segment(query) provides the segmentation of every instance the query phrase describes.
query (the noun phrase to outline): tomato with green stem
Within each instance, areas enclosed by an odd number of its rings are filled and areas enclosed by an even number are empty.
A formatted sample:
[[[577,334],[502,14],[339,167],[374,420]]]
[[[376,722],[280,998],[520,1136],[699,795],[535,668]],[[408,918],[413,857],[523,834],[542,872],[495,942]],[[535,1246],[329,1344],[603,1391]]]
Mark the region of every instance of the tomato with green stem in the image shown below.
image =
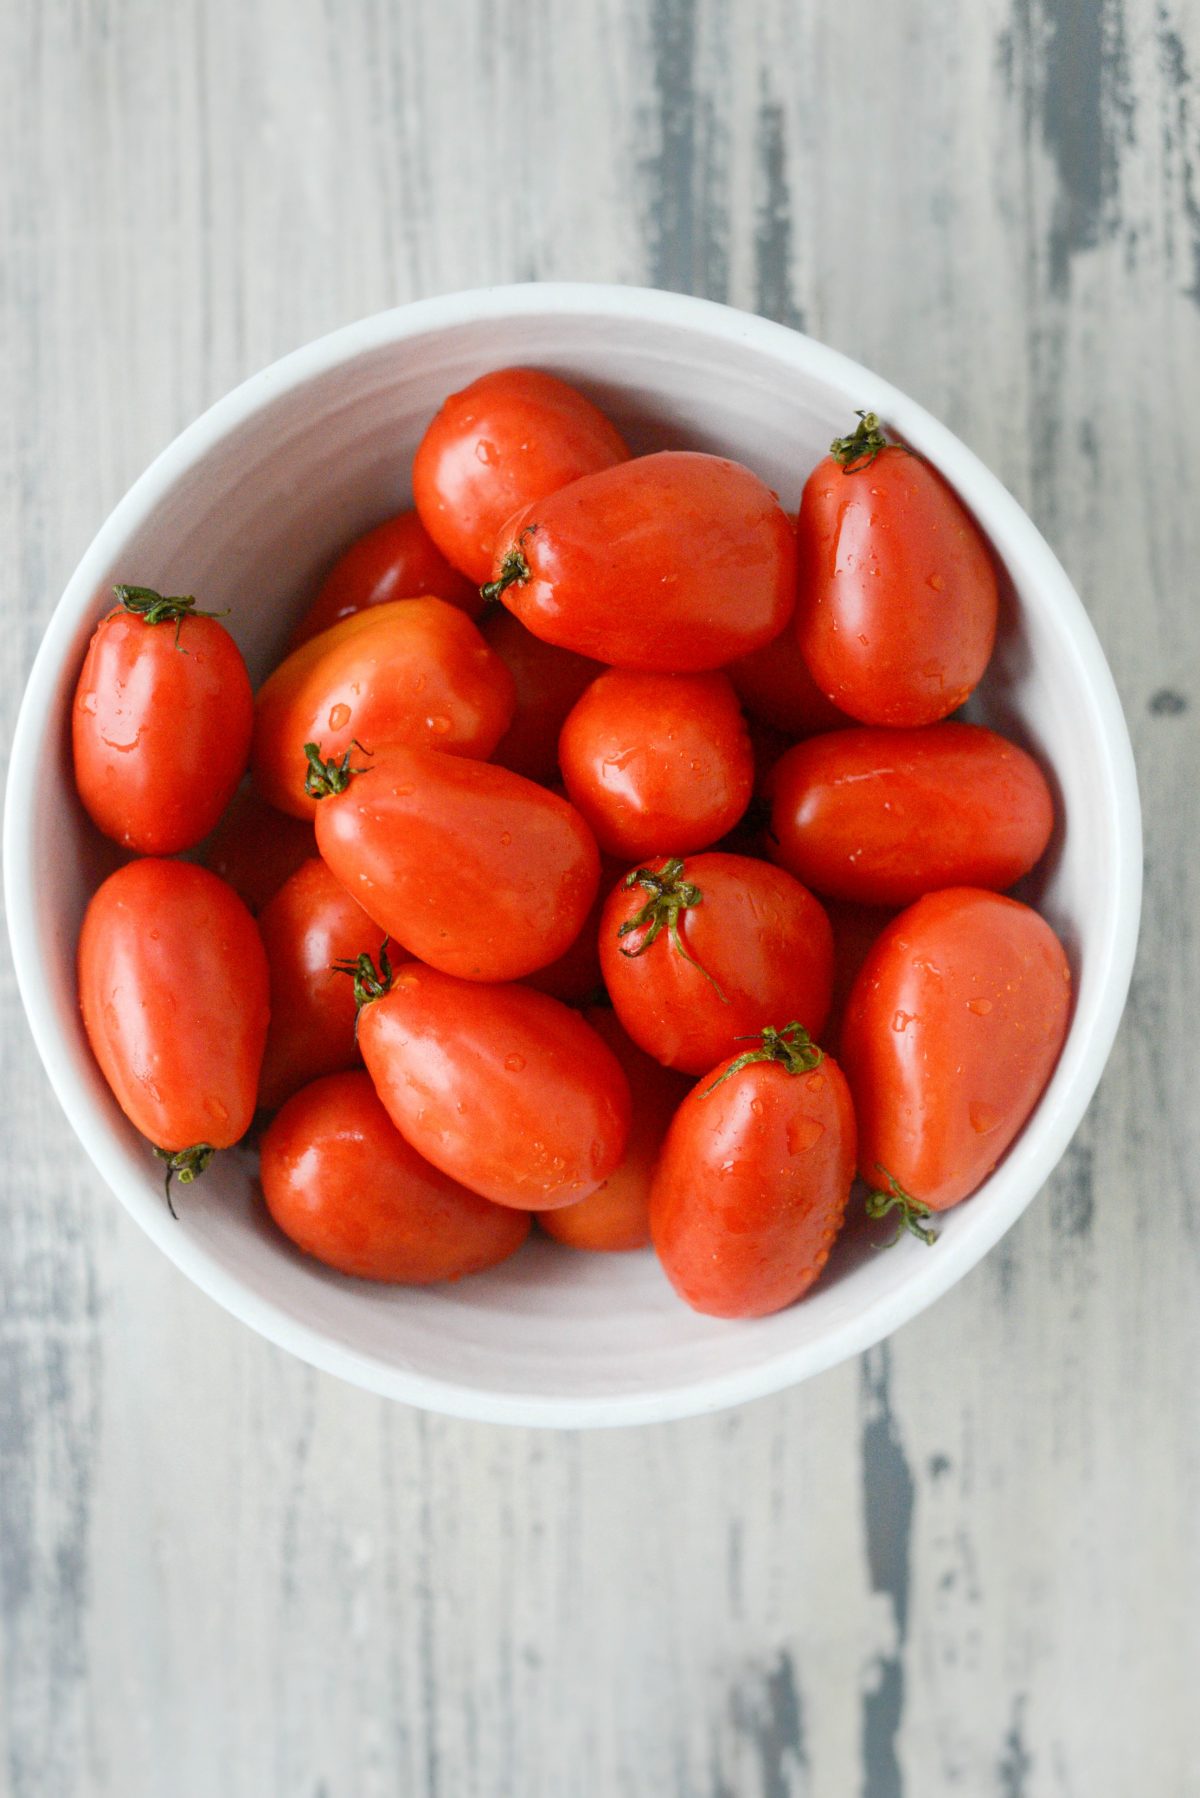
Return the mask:
[[[841,1053],[858,1115],[860,1171],[874,1191],[868,1206],[874,1216],[896,1211],[900,1221],[926,1230],[921,1218],[955,1205],[975,1191],[1018,1135],[1049,1081],[1067,1033],[1071,1000],[1070,968],[1064,950],[1048,923],[1027,905],[989,891],[960,887],[926,895],[893,919],[870,950],[851,991],[842,1028]]]
[[[628,459],[629,450],[613,424],[577,389],[549,373],[529,368],[508,368],[488,373],[447,398],[420,441],[413,464],[413,487],[416,506],[426,530],[450,563],[479,584],[489,579],[494,547],[502,526],[516,511],[579,478]]]
[[[663,1146],[651,1192],[650,1219],[654,1246],[673,1288],[695,1311],[726,1318],[760,1317],[780,1310],[800,1299],[822,1272],[844,1219],[856,1164],[855,1116],[845,1078],[835,1062],[821,1051],[797,1022],[758,1032],[757,1046],[738,1051],[698,1083],[677,1111]]]
[[[504,603],[536,636],[617,667],[672,673],[710,671],[767,643],[787,626],[795,605],[795,533],[775,494],[749,469],[726,458],[692,451],[663,451],[588,475],[514,514],[497,539],[491,580],[483,593]]]
[[[611,1050],[577,1013],[524,985],[468,983],[412,961],[392,970],[385,952],[377,970],[365,956],[351,969],[360,1006],[358,1036],[366,1066],[392,1122],[423,1157],[469,1189],[496,1203],[531,1212],[571,1205],[596,1189],[620,1164],[628,1137],[631,1101],[627,1079]]]
[[[252,1122],[269,1013],[267,960],[255,921],[232,889],[207,869],[181,861],[144,857],[117,870],[95,892],[85,912],[77,950],[78,989],[83,1022],[93,1054],[122,1111],[166,1163],[168,1199],[172,1177],[188,1184],[203,1172],[214,1152],[238,1142]]]
[[[749,857],[716,851],[685,858],[657,858],[630,872],[609,896],[601,920],[600,957],[607,988],[620,1021],[632,1040],[661,1063],[692,1073],[704,1073],[731,1052],[737,1039],[762,1030],[774,1017],[797,1017],[810,1035],[819,1035],[827,1015],[832,984],[832,932],[821,904],[787,872]]]
[[[236,643],[215,615],[197,610],[193,596],[164,596],[151,588],[122,585],[114,589],[120,605],[99,622],[87,650],[72,705],[72,745],[76,788],[88,814],[104,835],[141,854],[170,855],[195,847],[212,830],[231,799],[247,766],[253,722],[253,697],[248,673]]]
[[[322,581],[311,607],[293,632],[288,647],[294,649],[349,616],[378,605],[401,599],[430,596],[440,598],[475,619],[483,606],[477,586],[447,561],[429,536],[415,510],[406,510],[377,524],[356,539],[339,556]]]
[[[843,712],[866,724],[909,727],[934,723],[960,707],[980,680],[992,652],[998,612],[997,573],[984,536],[951,488],[926,460],[886,437],[874,412],[862,412],[855,432],[836,441],[805,483],[797,528],[799,592],[795,626],[798,644],[820,690]]]

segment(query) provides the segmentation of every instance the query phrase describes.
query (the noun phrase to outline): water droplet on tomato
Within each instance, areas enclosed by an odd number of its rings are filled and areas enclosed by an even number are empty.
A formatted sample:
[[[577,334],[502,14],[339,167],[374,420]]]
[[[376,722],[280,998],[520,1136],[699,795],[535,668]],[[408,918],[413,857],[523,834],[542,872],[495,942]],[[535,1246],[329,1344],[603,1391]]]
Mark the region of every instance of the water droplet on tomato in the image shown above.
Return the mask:
[[[792,1154],[800,1154],[811,1150],[825,1133],[825,1126],[813,1117],[801,1116],[790,1122],[787,1133],[787,1142],[789,1150]]]
[[[751,1111],[757,1116],[762,1116],[764,1109],[762,1100],[756,1097],[751,1100],[750,1107]]]
[[[899,1008],[895,1013],[892,1020],[892,1030],[897,1033],[903,1033],[913,1019],[914,1014],[910,1014]]]
[[[481,438],[476,444],[475,453],[478,460],[486,466],[491,466],[495,464],[498,458],[495,445],[491,441]]]
[[[985,1134],[995,1129],[1002,1121],[1003,1114],[998,1108],[979,1100],[969,1102],[968,1111],[969,1120],[974,1131],[980,1134]]]
[[[451,730],[451,720],[444,715],[438,714],[426,719],[427,726],[435,735],[444,736]]]
[[[967,1009],[976,1015],[987,1016],[993,1008],[992,1001],[982,997],[978,997],[967,1000]]]
[[[927,578],[927,585],[936,592],[942,592],[944,585],[944,579],[939,573],[931,573]]]
[[[331,709],[328,716],[328,725],[331,730],[339,730],[345,727],[350,721],[352,715],[350,707],[343,703],[337,703]]]
[[[507,1070],[513,1072],[519,1072],[525,1068],[526,1060],[522,1055],[516,1052],[511,1052],[506,1056],[504,1065]],[[535,1150],[540,1149],[542,1145],[534,1144]]]
[[[502,832],[499,840],[502,846],[507,846],[511,845],[512,837],[509,831]]]
[[[96,713],[98,701],[96,691],[90,691],[83,695],[80,702],[81,709],[87,713],[92,714]]]

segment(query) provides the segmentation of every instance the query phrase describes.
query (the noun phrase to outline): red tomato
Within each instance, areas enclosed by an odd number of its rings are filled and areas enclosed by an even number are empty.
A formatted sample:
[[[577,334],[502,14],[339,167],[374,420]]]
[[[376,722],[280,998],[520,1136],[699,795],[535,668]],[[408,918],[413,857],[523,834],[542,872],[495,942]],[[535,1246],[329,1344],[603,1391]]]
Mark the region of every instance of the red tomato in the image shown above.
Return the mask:
[[[329,770],[334,790],[319,806],[316,825],[318,849],[330,868],[385,932],[431,966],[467,980],[512,980],[554,961],[570,947],[583,925],[597,893],[600,860],[590,832],[579,814],[563,799],[507,770],[430,750],[397,748],[338,792],[337,770]]]
[[[860,970],[883,930],[895,915],[895,910],[834,900],[825,906],[833,932],[834,952],[834,980],[829,1015],[822,1038],[832,1054],[839,1055],[843,1020],[847,1004]]]
[[[1053,801],[1045,778],[1034,760],[1011,742],[979,726],[947,722],[919,729],[850,729],[810,739],[788,751],[774,768],[771,857],[821,894],[867,904],[901,906],[924,894],[953,884],[1005,889],[1031,869],[1046,848],[1054,822]]]
[[[489,579],[495,542],[502,526],[513,513],[581,477],[625,460],[630,453],[616,429],[600,411],[577,390],[554,376],[532,369],[510,367],[483,376],[446,400],[420,442],[413,464],[414,502],[428,533],[451,563],[478,584]]]
[[[632,1043],[609,1007],[592,1007],[585,1014],[588,1023],[609,1046],[626,1074],[633,1101],[628,1141],[622,1161],[599,1188],[575,1204],[538,1215],[538,1221],[548,1234],[570,1247],[594,1251],[627,1251],[650,1243],[649,1196],[656,1161],[669,1124],[692,1085],[686,1077],[653,1061]]]
[[[804,1294],[822,1271],[843,1220],[855,1169],[855,1121],[849,1091],[839,1068],[796,1025],[762,1031],[762,1046],[726,1060],[685,1099],[668,1132],[653,1183],[650,1205],[654,1245],[672,1286],[693,1309],[717,1317],[759,1317],[784,1309]]]
[[[642,457],[585,477],[515,514],[498,537],[489,597],[495,594],[539,637],[609,664],[648,671],[693,672],[714,669],[770,641],[786,626],[795,606],[795,534],[775,495],[750,470],[724,457],[672,450]]]
[[[760,1032],[771,1018],[797,1018],[810,1034],[819,1034],[827,1017],[832,981],[832,932],[823,908],[803,886],[781,870],[747,857],[714,852],[682,860],[656,858],[645,868],[633,872],[611,893],[602,915],[599,958],[617,1016],[635,1043],[664,1064],[694,1073],[705,1072],[730,1053],[739,1038]]]
[[[356,539],[341,555],[324,578],[313,604],[293,633],[289,645],[292,650],[345,618],[368,608],[400,599],[432,595],[454,605],[475,619],[483,604],[476,584],[447,562],[424,528],[416,511],[408,510],[386,520]]]
[[[306,784],[305,744],[314,741],[329,760],[349,758],[356,742],[370,755],[401,746],[427,745],[448,754],[487,757],[508,727],[516,699],[508,670],[461,611],[436,598],[399,600],[353,615],[296,650],[276,669],[258,693],[252,765],[259,792],[273,805],[296,816],[312,817],[317,806]]]
[[[799,645],[820,689],[845,712],[867,724],[916,727],[940,720],[963,703],[982,676],[992,651],[999,603],[995,570],[985,539],[952,490],[926,461],[883,438],[874,414],[867,413],[853,436],[840,440],[807,479],[798,522],[799,590],[796,624]]]
[[[530,632],[509,612],[498,605],[481,622],[482,633],[513,674],[516,690],[516,708],[511,725],[489,759],[542,784],[554,784],[558,779],[558,739],[564,719],[589,684],[604,670],[602,664],[541,640]]]
[[[602,850],[630,861],[655,854],[692,852],[710,845],[735,826],[750,801],[754,777],[753,755],[747,730],[734,690],[723,674],[672,675],[612,669],[600,675],[587,689],[563,723],[558,756],[569,796],[591,827]]]
[[[1049,925],[1031,907],[984,890],[955,888],[928,895],[900,914],[884,931],[868,956],[851,993],[842,1032],[842,1055],[860,1126],[859,1166],[864,1178],[885,1193],[873,1214],[887,1210],[891,1181],[903,1190],[902,1219],[952,1206],[975,1190],[1017,1135],[1049,1080],[1065,1037],[1070,1006],[1070,973],[1065,954]]]
[[[263,1136],[263,1196],[275,1222],[303,1253],[363,1280],[393,1280],[404,1286],[427,1286],[491,1268],[517,1251],[529,1233],[529,1217],[471,1193],[418,1155],[392,1123],[366,1073],[331,1073],[294,1094]]]
[[[255,915],[292,874],[317,852],[311,823],[275,810],[259,797],[248,783],[238,790],[217,826],[205,842],[200,860],[231,887]]]
[[[496,1265],[517,1250],[529,1232],[527,1215],[495,1205],[469,1191],[424,1160],[394,1128],[366,1073],[346,1072],[319,1079],[291,1097],[266,1131],[261,1148],[261,1180],[267,1205],[276,1224],[301,1250],[343,1273],[372,1280],[422,1285],[458,1278]]]
[[[630,1097],[627,1081],[613,1053],[577,1014],[549,997],[518,984],[489,986],[461,981],[416,963],[406,963],[392,976],[384,965],[382,980],[359,977],[359,1041],[367,1068],[392,1121],[421,1155],[462,1184],[495,1202],[524,1210],[544,1210],[575,1203],[601,1184],[621,1162],[629,1129]]]
[[[794,633],[787,629],[765,646],[731,663],[726,671],[747,713],[793,739],[838,729],[852,721],[820,691],[804,659]]]
[[[601,854],[600,876],[595,900],[575,940],[565,952],[554,961],[524,977],[525,983],[565,1003],[576,1005],[595,1001],[603,992],[603,977],[599,955],[599,935],[602,912],[612,885],[625,873],[625,865]]]
[[[355,960],[360,953],[378,949],[381,932],[318,856],[312,857],[283,885],[261,912],[259,926],[269,965],[271,1018],[259,1082],[259,1106],[272,1111],[307,1081],[357,1066],[359,1059],[355,1037],[356,1007],[351,982],[335,970],[334,962]]]
[[[78,983],[83,1022],[96,1060],[125,1115],[168,1161],[168,1170],[186,1182],[202,1172],[213,1150],[228,1147],[242,1138],[254,1115],[259,1071],[268,1024],[268,969],[256,923],[233,891],[206,869],[176,860],[140,859],[116,870],[93,895],[85,914],[78,945]]]
[[[104,835],[141,854],[168,855],[194,847],[209,833],[229,802],[247,765],[253,718],[252,689],[243,659],[231,636],[214,616],[194,612],[192,598],[166,598],[147,588],[119,586],[114,590],[123,605],[100,622],[91,639],[75,694],[72,717],[75,783],[85,809]]]

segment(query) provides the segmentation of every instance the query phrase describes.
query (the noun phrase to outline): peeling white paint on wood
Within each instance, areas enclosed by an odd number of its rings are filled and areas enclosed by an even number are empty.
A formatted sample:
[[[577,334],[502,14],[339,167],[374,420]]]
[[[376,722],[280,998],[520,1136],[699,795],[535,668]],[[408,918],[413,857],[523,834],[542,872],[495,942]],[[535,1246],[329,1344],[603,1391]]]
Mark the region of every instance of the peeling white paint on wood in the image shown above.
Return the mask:
[[[1196,1124],[1200,505],[1200,9],[1194,0],[982,0],[975,5],[774,0],[406,0],[94,3],[18,0],[0,14],[0,541],[4,542],[0,696],[7,722],[53,600],[93,530],[147,460],[208,402],[279,353],[354,317],[411,297],[497,280],[562,277],[646,281],[704,292],[802,325],[914,392],[984,456],[1039,521],[1081,589],[1107,648],[1135,735],[1147,818],[1147,917],[1131,1008],[1099,1099],[1051,1188],[982,1268],[885,1348],[802,1389],[724,1417],[611,1436],[539,1436],[427,1419],[335,1385],[264,1345],[181,1282],[105,1194],[66,1132],[32,1052],[3,962],[0,1388],[0,1787],[13,1798],[425,1794],[454,1798],[785,1798],[1180,1794],[1200,1789],[1191,1717],[1200,1610]]]

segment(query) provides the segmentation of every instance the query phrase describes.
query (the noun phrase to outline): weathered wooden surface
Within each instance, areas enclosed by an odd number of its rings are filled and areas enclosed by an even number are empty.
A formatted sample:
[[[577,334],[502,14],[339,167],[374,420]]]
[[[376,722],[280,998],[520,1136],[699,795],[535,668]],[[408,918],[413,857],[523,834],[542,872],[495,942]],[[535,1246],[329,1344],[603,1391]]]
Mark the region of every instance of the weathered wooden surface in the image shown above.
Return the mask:
[[[1147,914],[1131,1010],[1097,1104],[1049,1191],[975,1275],[887,1347],[796,1392],[711,1421],[576,1439],[451,1424],[385,1405],[305,1370],[221,1314],[162,1262],[97,1184],[35,1065],[5,960],[0,1368],[0,1786],[14,1798],[561,1796],[1087,1798],[1200,1792],[1194,1697],[1200,1591],[1195,1050],[1200,614],[1200,9],[1195,0],[654,0],[346,0],[12,0],[0,10],[0,486],[1,702],[11,708],[56,594],[93,529],[156,449],[242,375],[339,322],[413,296],[513,277],[604,278],[690,288],[800,324],[912,390],[982,453],[1039,521],[1084,593],[1109,653],[1136,738],[1147,817]]]

